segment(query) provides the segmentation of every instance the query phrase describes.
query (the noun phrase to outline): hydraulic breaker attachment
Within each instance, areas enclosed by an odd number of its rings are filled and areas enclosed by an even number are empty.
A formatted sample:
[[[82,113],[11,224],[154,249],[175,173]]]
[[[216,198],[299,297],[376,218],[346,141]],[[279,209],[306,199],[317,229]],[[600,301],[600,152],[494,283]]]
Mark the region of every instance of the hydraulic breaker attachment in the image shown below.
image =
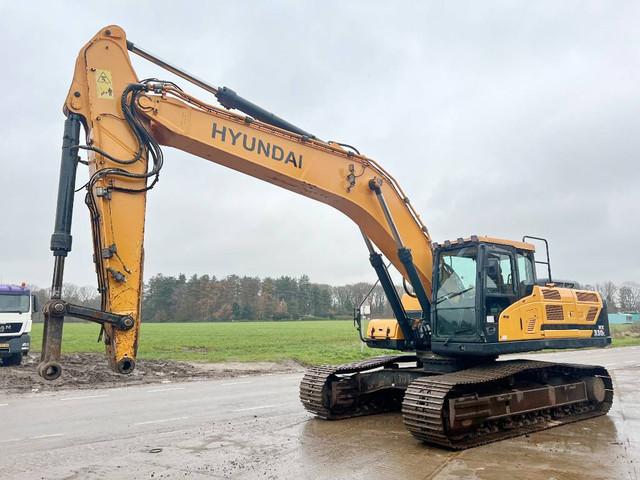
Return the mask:
[[[70,316],[95,322],[103,325],[108,324],[119,330],[128,330],[135,326],[135,320],[129,315],[121,315],[67,303],[62,298],[62,292],[65,258],[71,250],[72,241],[71,230],[78,156],[78,147],[81,122],[79,115],[71,114],[65,121],[55,225],[50,245],[54,256],[54,269],[50,299],[43,307],[44,323],[43,344],[38,372],[41,377],[47,380],[54,380],[60,376],[62,369],[60,362],[64,317]],[[116,366],[121,373],[128,373],[134,369],[133,359],[127,359]]]

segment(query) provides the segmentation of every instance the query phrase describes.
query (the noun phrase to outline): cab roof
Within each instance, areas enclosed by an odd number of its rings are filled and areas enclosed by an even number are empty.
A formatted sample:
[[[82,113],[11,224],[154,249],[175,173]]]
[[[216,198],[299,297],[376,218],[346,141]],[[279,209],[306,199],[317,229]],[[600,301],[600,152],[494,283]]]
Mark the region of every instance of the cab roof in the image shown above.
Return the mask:
[[[433,243],[433,248],[447,248],[453,246],[468,244],[488,243],[493,244],[510,246],[517,249],[535,252],[535,246],[532,244],[524,242],[497,238],[493,237],[473,235],[467,238],[459,238],[455,240],[446,240],[441,243]]]
[[[7,294],[21,294],[28,293],[29,291],[27,287],[21,286],[12,285],[4,284],[0,284],[0,293]]]

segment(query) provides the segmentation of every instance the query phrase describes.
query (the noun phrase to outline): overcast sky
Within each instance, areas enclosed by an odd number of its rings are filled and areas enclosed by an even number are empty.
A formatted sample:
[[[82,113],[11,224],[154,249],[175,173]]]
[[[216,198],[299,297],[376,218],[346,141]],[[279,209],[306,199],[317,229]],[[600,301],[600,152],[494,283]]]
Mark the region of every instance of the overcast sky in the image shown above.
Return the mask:
[[[518,240],[524,233],[548,237],[555,276],[587,282],[640,280],[640,2],[574,1],[362,2],[214,2],[111,2],[0,2],[2,116],[0,122],[0,282],[25,282],[49,286],[53,262],[48,243],[53,226],[63,119],[61,107],[70,83],[77,52],[103,25],[121,24],[131,40],[216,85],[224,85],[320,137],[354,144],[366,155],[376,159],[401,183],[436,241],[479,233]],[[145,278],[158,274],[310,275],[312,281],[336,284],[375,279],[358,228],[332,208],[167,147],[161,183],[148,195]],[[78,193],[73,229],[74,247],[67,264],[65,281],[95,286],[88,213]],[[140,77],[172,78],[156,67],[136,58],[132,59]],[[180,81],[186,90],[210,101],[210,95]],[[85,169],[79,173],[78,186],[86,180]]]

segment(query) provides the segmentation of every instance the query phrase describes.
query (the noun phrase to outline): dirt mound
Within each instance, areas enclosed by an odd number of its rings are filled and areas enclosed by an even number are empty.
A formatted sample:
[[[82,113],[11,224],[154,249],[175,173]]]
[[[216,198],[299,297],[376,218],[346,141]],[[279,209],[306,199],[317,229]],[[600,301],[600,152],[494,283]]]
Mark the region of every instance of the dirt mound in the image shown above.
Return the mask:
[[[67,389],[83,389],[106,388],[132,385],[191,381],[205,379],[226,378],[246,375],[303,371],[302,367],[294,362],[276,363],[267,362],[210,364],[164,360],[138,360],[134,372],[128,375],[117,374],[110,370],[104,355],[92,353],[62,355],[63,372],[60,378],[52,382],[45,381],[37,375],[36,368],[40,358],[36,354],[31,354],[24,358],[22,365],[0,367],[0,392],[9,393],[52,391]]]

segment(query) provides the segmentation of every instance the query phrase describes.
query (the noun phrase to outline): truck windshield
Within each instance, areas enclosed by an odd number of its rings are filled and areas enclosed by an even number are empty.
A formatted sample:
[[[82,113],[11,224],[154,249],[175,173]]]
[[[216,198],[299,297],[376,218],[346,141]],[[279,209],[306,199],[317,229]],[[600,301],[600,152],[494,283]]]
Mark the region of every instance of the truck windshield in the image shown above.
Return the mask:
[[[466,247],[458,250],[443,253],[440,257],[438,269],[438,282],[435,301],[437,317],[437,335],[441,336],[464,335],[474,334],[476,325],[475,304],[477,271],[476,267],[477,247]]]
[[[12,294],[0,294],[0,313],[25,313],[29,312],[30,308],[30,295]]]

